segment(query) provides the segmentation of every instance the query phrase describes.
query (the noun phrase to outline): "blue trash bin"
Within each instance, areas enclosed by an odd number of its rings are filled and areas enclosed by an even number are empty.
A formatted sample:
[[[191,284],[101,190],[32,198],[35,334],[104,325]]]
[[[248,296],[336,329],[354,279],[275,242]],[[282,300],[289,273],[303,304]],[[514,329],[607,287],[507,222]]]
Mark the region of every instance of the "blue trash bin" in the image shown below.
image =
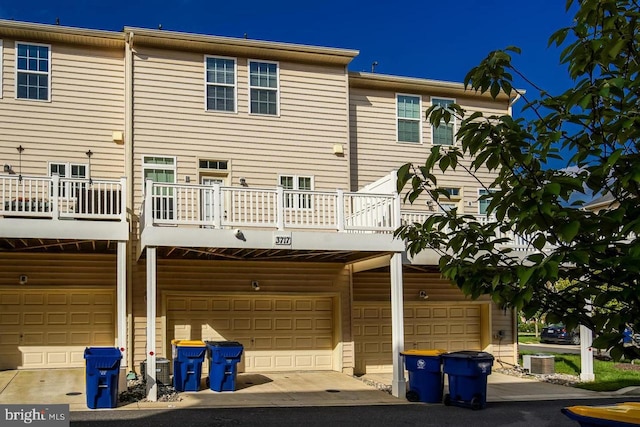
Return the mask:
[[[409,374],[409,385],[405,397],[412,402],[438,403],[442,402],[443,396],[443,376],[441,368],[441,355],[447,351],[443,350],[417,350],[408,350],[401,353],[404,357],[405,362],[405,366]]]
[[[460,351],[456,352],[448,353],[442,355],[443,365],[443,372],[448,375],[449,393],[444,396],[444,405],[453,405],[465,407],[469,407],[475,410],[486,407],[487,376],[491,374],[491,370],[494,358],[491,354],[485,352],[473,351]]]
[[[173,384],[176,391],[200,391],[202,367],[206,351],[206,346],[203,341],[195,340],[172,340],[173,372]]]
[[[209,355],[209,376],[207,379],[210,389],[214,391],[236,391],[237,365],[241,358],[243,350],[243,345],[235,341],[207,341],[206,343]]]
[[[90,409],[105,408],[116,408],[118,400],[118,387],[120,364],[122,357],[121,351],[117,348],[111,347],[89,347],[85,349],[84,354],[86,373],[86,395],[87,405]]]

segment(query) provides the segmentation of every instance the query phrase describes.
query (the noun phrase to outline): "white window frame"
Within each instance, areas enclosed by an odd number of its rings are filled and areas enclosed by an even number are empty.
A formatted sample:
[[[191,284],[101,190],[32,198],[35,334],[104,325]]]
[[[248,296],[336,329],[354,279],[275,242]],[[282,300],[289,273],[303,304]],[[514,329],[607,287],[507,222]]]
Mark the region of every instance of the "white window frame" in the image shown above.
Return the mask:
[[[448,123],[452,125],[452,144],[435,144],[434,134],[436,127],[432,125],[431,128],[431,145],[440,145],[445,147],[448,146],[456,146],[456,139],[457,119],[452,113],[450,122]],[[452,101],[452,103],[456,103],[456,99],[452,98],[432,96],[430,99],[430,102],[433,107],[434,103],[434,100]],[[444,125],[444,120],[440,122]]]
[[[414,94],[402,93],[396,93],[396,107],[395,105],[396,113],[396,142],[406,144],[423,144],[422,127],[422,96]],[[417,119],[402,117],[398,116],[398,98],[401,96],[418,98],[419,102],[419,114]],[[399,124],[400,120],[413,121],[418,122],[418,134],[419,138],[418,141],[401,141],[399,137]]]
[[[247,64],[248,104],[248,110],[250,115],[255,115],[269,117],[280,117],[280,63],[277,61],[272,61],[252,59],[248,59]],[[254,63],[276,64],[276,82],[277,86],[276,89],[259,86],[251,86],[251,64]],[[266,114],[252,111],[251,92],[252,89],[275,91],[276,93],[276,114]]]
[[[206,112],[228,113],[230,114],[237,113],[238,99],[238,92],[237,88],[238,84],[238,70],[237,59],[233,57],[229,57],[213,55],[204,55],[204,108]],[[234,81],[233,85],[225,83],[211,83],[207,81],[207,59],[214,59],[229,60],[233,61],[234,67]],[[208,87],[210,86],[233,87],[234,99],[234,106],[233,111],[212,109],[208,109]]]
[[[477,209],[478,215],[482,215],[486,216],[487,214],[486,212],[484,213],[481,212],[481,204],[480,197],[484,195],[487,194],[495,193],[497,191],[494,189],[489,189],[489,190],[482,188],[478,188],[478,197],[477,201],[478,207]],[[485,194],[481,193],[486,192]]]
[[[0,99],[2,99],[3,95],[3,41],[4,40],[0,39]]]
[[[293,179],[293,189],[283,189],[286,191],[314,191],[315,185],[314,176],[308,175],[286,174],[279,174],[277,185],[282,186],[281,180],[284,177]],[[308,210],[312,209],[312,200],[311,195],[301,195],[290,201],[285,196],[284,205],[285,209],[292,210]],[[309,178],[311,188],[308,190],[300,190],[299,185],[299,180],[302,178]],[[306,202],[302,201],[306,199]]]
[[[146,184],[145,171],[146,169],[150,169],[171,170],[174,172],[174,185],[177,181],[177,156],[157,155],[152,155],[146,154],[142,156],[141,160],[142,166],[142,182]],[[144,159],[148,157],[172,159],[173,162],[172,165],[161,164],[151,163],[146,163]]]
[[[51,94],[52,90],[51,86],[52,64],[51,58],[52,54],[52,50],[51,45],[47,44],[27,42],[15,41],[15,63],[14,67],[15,71],[15,99],[18,100],[41,102],[51,102]],[[48,49],[48,72],[45,73],[37,71],[21,70],[18,67],[18,50],[20,45],[47,47]],[[18,98],[18,74],[21,73],[47,75],[47,99]]]
[[[65,175],[63,176],[58,174],[59,178],[80,179],[89,179],[90,175],[89,164],[87,163],[61,162],[59,161],[49,161],[47,165],[47,176],[53,177],[52,169],[51,171],[53,165],[65,167]],[[70,199],[75,198],[72,190],[77,183],[67,181],[67,182],[59,184],[59,188],[57,196]],[[84,176],[76,177],[71,176],[71,169],[75,166],[85,167],[85,172]]]

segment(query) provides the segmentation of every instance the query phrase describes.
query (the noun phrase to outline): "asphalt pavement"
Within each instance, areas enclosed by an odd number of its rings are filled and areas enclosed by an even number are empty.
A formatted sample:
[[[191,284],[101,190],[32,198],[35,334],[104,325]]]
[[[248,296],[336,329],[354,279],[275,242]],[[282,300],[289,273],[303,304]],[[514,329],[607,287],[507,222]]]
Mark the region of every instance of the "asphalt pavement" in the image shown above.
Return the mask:
[[[485,409],[479,410],[436,404],[427,404],[419,403],[403,405],[317,407],[231,408],[207,408],[159,410],[72,412],[71,417],[71,427],[117,427],[121,426],[166,427],[182,426],[187,427],[215,427],[258,426],[273,427],[302,426],[306,427],[325,426],[337,427],[408,426],[438,426],[493,427],[497,426],[522,427],[550,426],[557,427],[577,427],[578,423],[570,419],[560,412],[563,407],[575,405],[607,405],[630,400],[624,399],[563,400],[555,400],[524,402],[490,402]]]

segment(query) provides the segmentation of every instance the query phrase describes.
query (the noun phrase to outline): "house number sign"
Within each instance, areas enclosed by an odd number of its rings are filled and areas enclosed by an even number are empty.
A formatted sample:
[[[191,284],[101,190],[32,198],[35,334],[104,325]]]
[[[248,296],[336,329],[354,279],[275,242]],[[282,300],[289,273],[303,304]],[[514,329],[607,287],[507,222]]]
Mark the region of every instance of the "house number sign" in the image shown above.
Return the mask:
[[[289,235],[276,235],[275,238],[275,242],[274,242],[276,246],[291,246],[292,242],[292,237]]]

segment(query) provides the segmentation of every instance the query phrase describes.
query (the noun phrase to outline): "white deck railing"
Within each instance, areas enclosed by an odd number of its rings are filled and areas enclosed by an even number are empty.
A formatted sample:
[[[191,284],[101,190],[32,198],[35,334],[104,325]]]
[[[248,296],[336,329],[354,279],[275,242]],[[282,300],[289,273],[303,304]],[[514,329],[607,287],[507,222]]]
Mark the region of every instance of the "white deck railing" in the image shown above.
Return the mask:
[[[392,233],[398,224],[395,205],[398,201],[397,196],[390,194],[366,194],[346,192],[339,190],[334,192],[285,190],[281,187],[266,189],[222,186],[218,184],[210,185],[189,185],[158,183],[146,181],[142,214],[144,225],[188,225],[215,228],[252,227],[282,230],[289,229],[302,229],[331,230],[349,232],[369,232]]]
[[[501,239],[503,238],[508,239],[508,242],[500,246],[507,247],[517,251],[526,251],[534,249],[529,240],[524,236],[517,235],[513,231],[503,232],[498,229],[496,231],[496,239]],[[408,211],[402,210],[401,213],[402,224],[420,223],[424,223],[428,217],[432,216],[434,213],[416,211]],[[476,215],[476,220],[481,224],[487,224],[488,222],[495,221],[495,219],[491,217],[487,217],[486,215]],[[447,227],[444,231],[448,231]]]
[[[124,177],[119,180],[98,180],[61,178],[56,175],[49,177],[36,177],[9,175],[0,175],[0,216],[7,217],[26,217],[56,219],[69,218],[73,219],[126,220],[126,181]]]

